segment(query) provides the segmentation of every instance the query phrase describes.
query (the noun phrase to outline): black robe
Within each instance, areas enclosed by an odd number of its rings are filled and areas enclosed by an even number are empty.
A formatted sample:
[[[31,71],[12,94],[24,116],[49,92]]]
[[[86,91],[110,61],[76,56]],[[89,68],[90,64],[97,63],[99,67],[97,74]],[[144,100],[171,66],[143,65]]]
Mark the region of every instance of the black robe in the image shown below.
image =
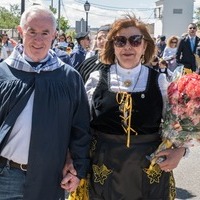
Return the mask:
[[[0,150],[4,147],[17,117],[25,106],[32,92],[35,92],[34,97],[32,119],[32,126],[29,152],[28,165],[24,194],[24,200],[64,200],[64,190],[59,186],[62,179],[62,170],[64,165],[68,150],[70,150],[78,176],[81,178],[86,176],[89,163],[88,155],[88,151],[90,143],[89,124],[89,113],[88,102],[84,87],[81,78],[73,68],[67,65],[64,65],[54,71],[50,71],[37,73],[21,71],[8,66],[4,62],[0,64]]]
[[[87,59],[83,62],[77,67],[77,71],[79,72],[83,79],[84,83],[86,83],[91,73],[94,71],[104,68],[107,65],[105,65],[99,61],[98,56],[98,54],[95,55]]]

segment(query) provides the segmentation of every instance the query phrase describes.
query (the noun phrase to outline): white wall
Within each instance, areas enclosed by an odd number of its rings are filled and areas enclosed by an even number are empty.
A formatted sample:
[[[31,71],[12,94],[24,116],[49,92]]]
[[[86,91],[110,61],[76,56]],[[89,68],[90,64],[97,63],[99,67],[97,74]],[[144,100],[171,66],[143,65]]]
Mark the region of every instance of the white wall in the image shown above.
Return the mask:
[[[194,1],[195,0],[163,0],[163,1],[159,1],[159,5],[157,1],[157,7],[163,6],[162,11],[162,18],[156,20],[155,25],[155,31],[154,29],[155,36],[160,35],[164,35],[167,37],[169,37],[173,35],[181,36],[184,32],[187,32],[187,28],[189,23],[193,21]],[[173,11],[175,9],[182,9],[182,14],[174,14]],[[160,2],[163,4],[164,5],[160,5]]]

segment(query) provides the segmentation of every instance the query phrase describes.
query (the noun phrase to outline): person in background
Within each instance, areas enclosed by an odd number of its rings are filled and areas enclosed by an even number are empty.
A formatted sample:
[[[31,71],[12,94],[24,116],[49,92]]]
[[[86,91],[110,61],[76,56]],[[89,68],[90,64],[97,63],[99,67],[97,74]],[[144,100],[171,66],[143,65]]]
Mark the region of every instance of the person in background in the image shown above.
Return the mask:
[[[55,38],[52,43],[52,48],[54,48],[58,46],[59,39],[58,35],[59,37],[59,30],[60,29],[56,28],[56,33]]]
[[[155,45],[155,50],[151,60],[150,59],[149,67],[150,67],[157,71],[159,70],[159,65],[160,57],[159,59],[158,55],[157,51],[158,53],[157,48]],[[156,44],[154,38],[151,39],[153,39],[155,44]]]
[[[185,148],[168,149],[156,155],[159,157],[164,155],[166,158],[163,162],[157,163],[158,169],[162,171],[159,178],[159,182],[151,182],[144,169],[149,167],[150,162],[146,157],[155,151],[161,142],[160,128],[166,103],[168,82],[165,75],[154,70],[147,65],[150,61],[154,53],[155,44],[148,31],[146,25],[133,16],[127,16],[114,22],[107,36],[105,46],[102,50],[100,60],[105,66],[99,70],[92,72],[85,85],[90,105],[91,117],[90,125],[93,138],[91,153],[91,172],[89,180],[89,189],[90,199],[103,200],[117,200],[122,199],[126,200],[153,199],[162,199],[164,200],[175,199],[175,188],[172,170],[176,168],[185,151]]]
[[[176,55],[179,38],[175,36],[171,36],[167,41],[167,45],[164,50],[163,55],[163,57],[162,58],[168,62],[168,69],[173,72],[177,66],[176,59]]]
[[[173,74],[173,72],[171,70],[170,71],[168,67],[169,65],[168,61],[164,60],[165,59],[160,59],[159,62],[159,67],[158,72],[160,73],[164,73],[165,74],[168,81],[171,81]]]
[[[3,60],[1,57],[2,49],[2,36],[0,34],[0,62],[4,61]]]
[[[58,58],[66,64],[67,64],[73,67],[73,65],[70,58],[69,54],[67,52],[55,47],[51,49],[56,53],[56,54]]]
[[[77,47],[73,49],[72,53],[70,55],[71,60],[73,65],[76,70],[79,66],[85,59],[86,54],[88,49],[90,45],[90,41],[89,34],[88,32],[80,32],[79,34],[78,32],[75,38],[77,41],[78,46]]]
[[[179,43],[176,55],[177,63],[180,64],[184,65],[185,71],[187,73],[195,72],[197,69],[195,58],[195,55],[193,54],[198,54],[199,57],[200,55],[200,51],[197,51],[197,50],[200,46],[200,38],[196,35],[197,31],[197,25],[194,23],[190,23],[188,26],[188,30],[187,28],[188,34],[184,37],[182,37]]]
[[[54,41],[53,39],[51,47],[52,49],[56,54],[59,59],[65,63],[71,66],[73,66],[71,61],[70,57],[67,52],[60,49],[56,47],[55,46],[55,41],[57,38],[57,36],[55,36]]]
[[[86,82],[89,77],[90,73],[101,68],[102,67],[104,67],[100,60],[100,55],[101,51],[104,47],[104,45],[106,41],[107,35],[111,27],[111,25],[109,24],[107,24],[100,27],[97,32],[96,39],[96,44],[95,55],[87,59],[81,64],[79,66],[77,69],[81,76],[82,76],[84,83]]]
[[[66,37],[68,45],[67,47],[71,48],[72,51],[74,47],[74,44],[72,40],[72,37],[69,35]]]
[[[95,55],[97,51],[97,35],[94,35],[91,39],[90,43],[90,47],[87,51],[85,58],[85,60]]]
[[[160,35],[158,42],[156,44],[158,51],[158,57],[161,58],[162,58],[164,50],[166,46],[166,36],[162,35],[161,37]]]
[[[56,34],[56,20],[53,13],[47,8],[38,5],[34,5],[26,9],[22,15],[18,30],[23,40],[23,44],[17,45],[11,55],[4,61],[0,65],[0,173],[0,200],[15,199],[22,200],[65,200],[65,189],[69,192],[75,190],[79,183],[81,178],[86,176],[89,163],[89,148],[90,144],[89,121],[90,118],[88,102],[82,79],[76,70],[72,67],[63,63],[56,55],[51,46]]]
[[[2,35],[2,45],[1,43],[2,48],[6,49],[5,50],[3,54],[2,52],[2,59],[6,59],[9,55],[10,57],[11,52],[12,52],[14,47],[12,43],[11,43],[9,38],[7,34],[5,33],[3,34]]]
[[[63,33],[61,34],[60,34],[58,38],[59,42],[57,44],[57,48],[59,48],[61,50],[66,51],[66,50],[68,46],[67,40],[65,34]]]

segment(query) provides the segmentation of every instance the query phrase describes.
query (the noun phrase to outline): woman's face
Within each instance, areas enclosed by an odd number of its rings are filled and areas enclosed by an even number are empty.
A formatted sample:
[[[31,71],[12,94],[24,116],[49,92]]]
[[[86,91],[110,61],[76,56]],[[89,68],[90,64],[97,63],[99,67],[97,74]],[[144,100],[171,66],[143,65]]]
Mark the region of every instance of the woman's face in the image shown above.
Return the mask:
[[[146,43],[143,38],[142,34],[138,28],[134,27],[127,27],[129,28],[124,28],[119,31],[116,36],[114,40],[114,49],[115,55],[121,67],[129,69],[135,67],[140,63],[142,55],[144,55],[144,54],[146,47]],[[119,37],[119,36],[123,36],[124,37]]]
[[[170,42],[170,47],[172,48],[176,48],[177,46],[178,41],[176,39],[172,39]]]
[[[106,36],[107,38],[108,31],[100,31],[97,35],[97,40],[96,38],[97,43],[97,47],[98,49],[102,49],[103,48],[106,41]]]

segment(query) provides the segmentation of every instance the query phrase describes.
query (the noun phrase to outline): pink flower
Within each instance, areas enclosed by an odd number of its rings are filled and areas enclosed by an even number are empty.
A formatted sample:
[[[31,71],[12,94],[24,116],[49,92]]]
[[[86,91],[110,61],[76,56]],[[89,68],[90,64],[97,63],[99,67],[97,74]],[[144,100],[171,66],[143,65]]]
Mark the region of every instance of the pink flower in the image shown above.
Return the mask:
[[[168,95],[169,103],[168,108],[166,114],[166,118],[163,125],[163,137],[168,139],[176,145],[180,145],[189,144],[194,139],[196,140],[200,138],[200,75],[193,73],[195,74],[190,74],[184,75],[179,79],[171,83],[168,88]]]

